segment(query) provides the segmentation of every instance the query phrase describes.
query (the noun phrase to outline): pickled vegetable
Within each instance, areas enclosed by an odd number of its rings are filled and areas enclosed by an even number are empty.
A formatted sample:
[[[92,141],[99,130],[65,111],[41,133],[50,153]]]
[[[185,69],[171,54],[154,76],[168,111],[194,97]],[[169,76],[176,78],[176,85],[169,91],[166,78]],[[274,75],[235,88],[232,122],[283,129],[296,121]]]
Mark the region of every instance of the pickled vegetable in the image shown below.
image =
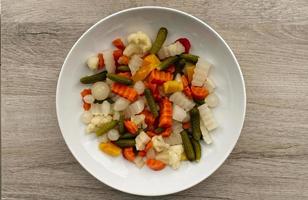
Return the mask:
[[[92,75],[83,77],[80,80],[80,82],[84,84],[90,84],[100,81],[105,81],[107,76],[107,71],[103,71],[97,74]]]
[[[157,35],[155,42],[152,44],[152,48],[150,49],[150,53],[153,54],[157,54],[157,53],[161,48],[166,39],[168,32],[168,31],[165,27],[161,27],[158,32]]]

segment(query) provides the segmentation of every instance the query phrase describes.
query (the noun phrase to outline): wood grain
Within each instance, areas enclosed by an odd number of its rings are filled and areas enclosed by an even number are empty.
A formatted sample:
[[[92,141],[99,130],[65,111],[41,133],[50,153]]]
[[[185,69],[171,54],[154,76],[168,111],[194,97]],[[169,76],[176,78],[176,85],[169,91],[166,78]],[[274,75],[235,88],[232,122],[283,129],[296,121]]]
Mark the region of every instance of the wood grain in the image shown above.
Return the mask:
[[[247,93],[247,113],[244,128],[238,143],[228,160],[209,178],[191,189],[176,194],[152,199],[273,199],[308,199],[308,0],[302,0],[238,0],[224,1],[220,0],[198,1],[134,0],[130,1],[72,0],[63,1],[59,0],[2,0],[1,9],[1,85],[2,181],[2,199],[145,199],[117,191],[99,182],[85,171],[71,155],[63,140],[57,123],[55,109],[55,90],[59,71],[66,55],[74,43],[82,33],[98,20],[118,10],[143,5],[157,5],[171,7],[188,12],[205,21],[221,34],[233,50],[239,61],[245,78]]]

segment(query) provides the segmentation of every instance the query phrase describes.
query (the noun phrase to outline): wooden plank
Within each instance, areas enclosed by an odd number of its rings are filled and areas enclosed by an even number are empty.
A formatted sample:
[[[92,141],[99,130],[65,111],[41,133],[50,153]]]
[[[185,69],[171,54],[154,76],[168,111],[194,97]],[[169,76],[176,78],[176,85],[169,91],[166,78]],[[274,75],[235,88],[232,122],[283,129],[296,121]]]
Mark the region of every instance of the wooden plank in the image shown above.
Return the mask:
[[[55,110],[55,93],[58,73],[66,55],[74,43],[86,29],[100,19],[118,10],[141,5],[156,5],[172,7],[188,12],[204,20],[220,33],[233,50],[239,61],[245,77],[247,93],[247,114],[243,131],[238,143],[228,160],[209,178],[191,189],[172,195],[165,196],[164,199],[308,199],[308,191],[308,60],[308,4],[307,0],[231,1],[139,1],[106,1],[94,0],[90,2],[85,0],[75,1],[3,0],[1,7],[1,89],[2,177],[2,199],[144,199],[117,191],[99,182],[84,170],[71,155],[62,138],[57,122]]]

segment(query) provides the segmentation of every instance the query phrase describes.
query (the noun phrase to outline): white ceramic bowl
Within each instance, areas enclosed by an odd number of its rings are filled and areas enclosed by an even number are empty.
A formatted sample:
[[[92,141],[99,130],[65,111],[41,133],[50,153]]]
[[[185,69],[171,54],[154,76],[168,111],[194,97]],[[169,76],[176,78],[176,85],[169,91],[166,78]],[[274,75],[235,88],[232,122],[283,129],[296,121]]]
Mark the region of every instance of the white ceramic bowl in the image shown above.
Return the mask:
[[[77,41],[68,54],[63,65],[60,73],[57,87],[56,102],[57,114],[59,125],[66,143],[74,156],[87,171],[102,182],[118,190],[132,194],[152,196],[169,194],[181,191],[193,186],[211,175],[224,161],[231,152],[239,137],[244,121],[246,102],[244,80],[238,63],[233,53],[224,40],[210,27],[202,21],[186,13],[174,9],[159,7],[137,7],[115,13],[101,20],[84,33]],[[191,52],[208,60],[215,66],[211,72],[211,76],[217,85],[216,93],[220,100],[220,105],[213,110],[220,127],[212,133],[214,142],[210,145],[202,145],[202,157],[199,163],[184,162],[178,170],[173,170],[169,167],[161,171],[155,172],[146,167],[139,169],[121,157],[113,158],[101,153],[98,148],[98,142],[94,135],[86,135],[85,130],[85,125],[81,123],[80,118],[82,111],[80,96],[80,92],[85,86],[79,83],[79,78],[90,73],[85,64],[88,56],[102,50],[111,48],[111,41],[118,36],[124,37],[133,32],[141,30],[149,34],[153,40],[160,26],[168,27],[169,33],[165,45],[180,37],[188,37],[192,44]]]

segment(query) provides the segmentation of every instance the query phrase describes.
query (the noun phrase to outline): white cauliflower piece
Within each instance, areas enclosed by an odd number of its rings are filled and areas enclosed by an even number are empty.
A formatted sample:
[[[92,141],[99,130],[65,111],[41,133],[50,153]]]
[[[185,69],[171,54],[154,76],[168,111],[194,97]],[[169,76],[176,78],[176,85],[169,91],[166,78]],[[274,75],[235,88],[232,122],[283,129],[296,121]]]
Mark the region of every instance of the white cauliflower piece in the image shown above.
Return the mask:
[[[92,123],[88,124],[88,126],[86,128],[86,132],[88,133],[92,133],[96,131],[96,126],[93,124]]]
[[[99,115],[94,117],[91,119],[91,124],[93,124],[95,126],[99,126],[100,125],[102,120],[103,120],[104,117]]]
[[[156,151],[158,152],[162,152],[164,150],[168,149],[170,145],[166,143],[165,142],[162,136],[160,135],[158,136],[154,136],[152,139],[153,146]]]
[[[96,70],[98,66],[99,59],[97,55],[93,55],[95,56],[90,56],[87,60],[87,65],[90,70]]]
[[[128,43],[130,44],[134,44],[138,46],[141,49],[142,53],[145,53],[151,49],[152,45],[151,39],[150,39],[148,35],[141,31],[138,31],[138,32],[130,34],[127,39]]]
[[[131,116],[131,121],[135,123],[137,126],[143,123],[145,119],[145,115],[143,114],[138,114],[140,115],[135,115]]]
[[[178,169],[180,165],[181,159],[181,155],[184,151],[183,146],[181,145],[173,145],[172,147],[171,145],[168,151],[169,153],[169,165],[174,169]]]
[[[141,54],[142,52],[142,50],[138,45],[134,44],[128,44],[124,50],[123,53],[123,55],[130,57],[135,54]]]
[[[89,124],[91,121],[93,117],[92,113],[88,111],[86,111],[81,115],[81,119],[84,124]]]
[[[145,149],[145,145],[152,139],[143,131],[141,131],[139,135],[135,138],[136,144],[136,149],[139,150],[143,150]]]

